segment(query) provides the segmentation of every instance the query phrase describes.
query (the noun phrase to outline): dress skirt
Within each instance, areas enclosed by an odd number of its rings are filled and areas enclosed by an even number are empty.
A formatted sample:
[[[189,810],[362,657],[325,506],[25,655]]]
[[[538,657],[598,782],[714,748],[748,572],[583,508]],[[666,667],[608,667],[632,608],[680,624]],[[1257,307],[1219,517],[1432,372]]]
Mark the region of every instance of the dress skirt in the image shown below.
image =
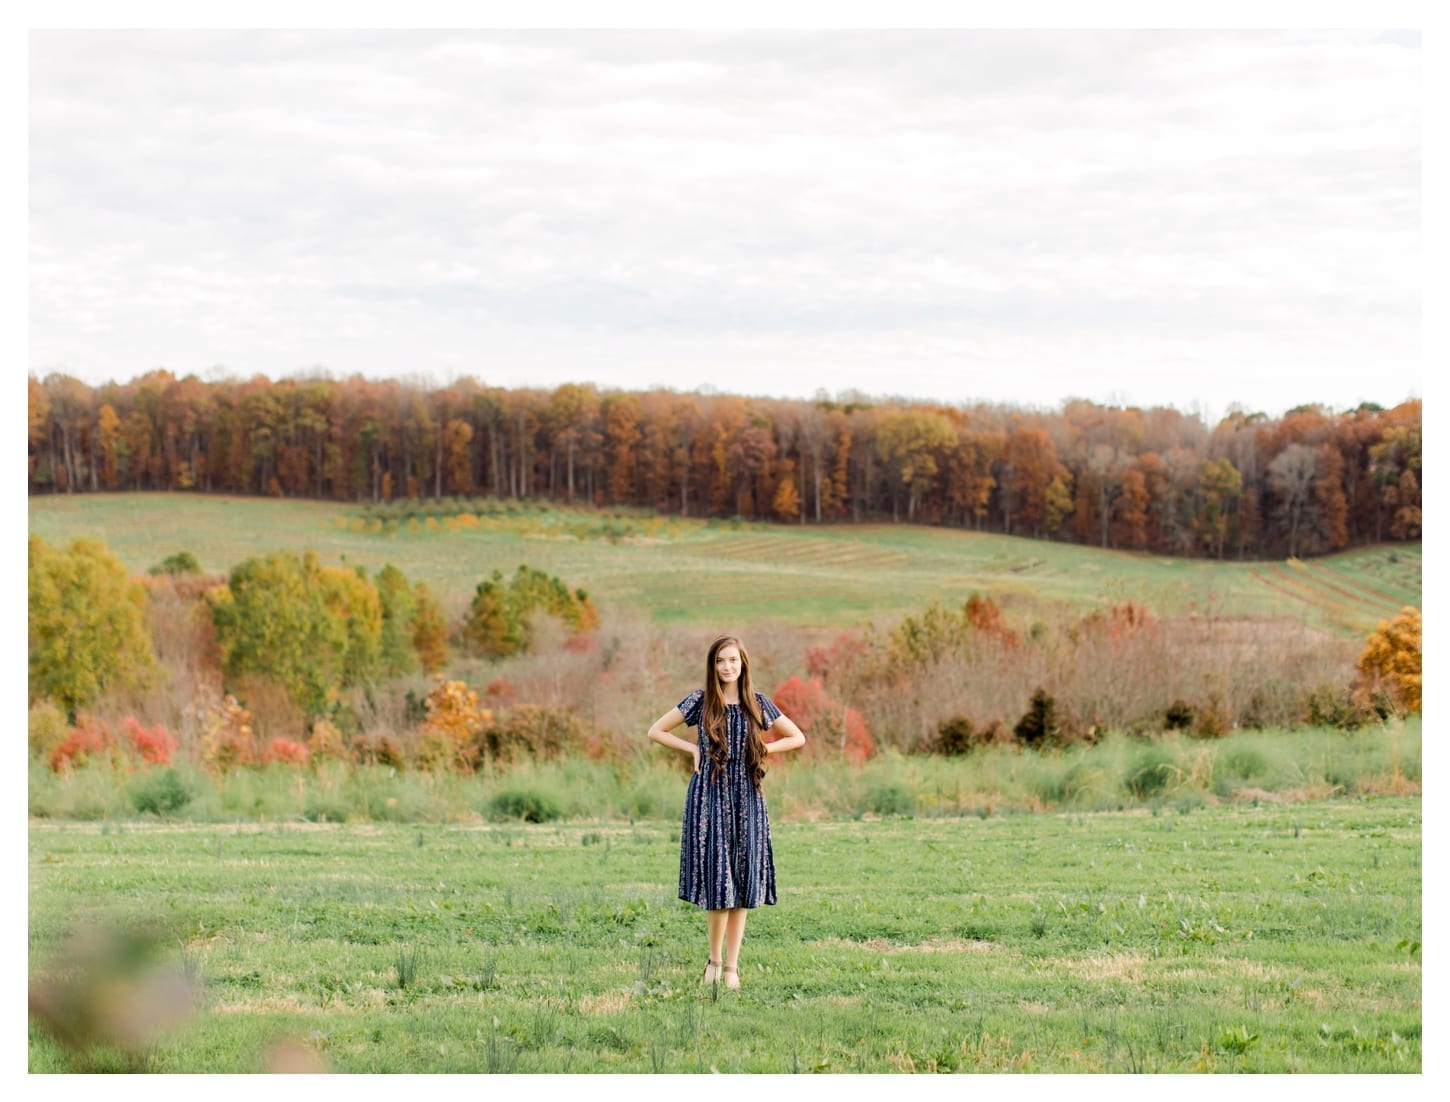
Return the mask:
[[[688,724],[695,727],[700,751],[700,771],[692,776],[686,795],[681,836],[679,898],[708,909],[752,908],[776,902],[776,886],[769,820],[764,796],[752,782],[747,764],[748,734],[746,714],[736,705],[727,706],[729,757],[724,769],[716,767],[709,756],[709,740],[700,724],[703,690],[695,690],[677,705]],[[766,696],[755,694],[767,728],[782,714]]]

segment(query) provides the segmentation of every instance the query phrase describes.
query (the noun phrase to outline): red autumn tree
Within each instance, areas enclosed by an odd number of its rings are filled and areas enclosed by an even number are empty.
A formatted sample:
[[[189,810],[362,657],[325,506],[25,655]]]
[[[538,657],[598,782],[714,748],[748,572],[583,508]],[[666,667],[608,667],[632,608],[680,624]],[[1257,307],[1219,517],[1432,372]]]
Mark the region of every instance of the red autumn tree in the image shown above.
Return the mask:
[[[807,734],[806,751],[816,754],[838,752],[856,765],[864,761],[875,751],[867,724],[856,709],[843,706],[833,698],[817,677],[804,680],[792,675],[771,694],[773,701]]]

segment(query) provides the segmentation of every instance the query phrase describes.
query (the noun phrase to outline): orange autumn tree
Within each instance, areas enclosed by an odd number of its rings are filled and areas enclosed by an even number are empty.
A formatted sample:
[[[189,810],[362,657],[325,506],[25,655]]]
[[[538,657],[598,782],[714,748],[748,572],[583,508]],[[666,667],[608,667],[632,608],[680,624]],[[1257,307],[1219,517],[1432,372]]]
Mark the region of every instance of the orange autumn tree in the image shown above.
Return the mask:
[[[446,679],[441,675],[434,675],[435,686],[428,694],[425,701],[427,716],[420,727],[419,761],[425,767],[451,767],[464,772],[473,772],[478,736],[492,720],[492,712],[480,706],[477,693],[461,681]]]
[[[419,582],[415,588],[415,608],[411,622],[412,632],[412,643],[424,671],[430,673],[440,670],[448,662],[448,650],[447,646],[448,628],[441,605],[425,582]]]
[[[1015,428],[1008,434],[1002,458],[1005,475],[1002,484],[1007,519],[1003,528],[1007,533],[1040,536],[1044,530],[1055,530],[1071,507],[1070,473],[1060,461],[1051,437],[1044,430]]]
[[[1422,614],[1418,608],[1407,607],[1392,621],[1381,622],[1377,629],[1368,637],[1366,647],[1356,665],[1361,676],[1357,687],[1362,691],[1373,692],[1377,690],[1388,693],[1406,713],[1419,713],[1422,709]]]

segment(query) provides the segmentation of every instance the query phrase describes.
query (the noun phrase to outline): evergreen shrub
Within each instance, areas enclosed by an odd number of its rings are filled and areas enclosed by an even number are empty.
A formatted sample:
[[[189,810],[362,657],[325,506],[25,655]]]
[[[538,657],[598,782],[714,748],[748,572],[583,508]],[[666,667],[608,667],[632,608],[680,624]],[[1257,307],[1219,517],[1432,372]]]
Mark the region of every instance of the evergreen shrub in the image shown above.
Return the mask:
[[[129,794],[132,804],[138,812],[165,815],[178,811],[191,802],[193,795],[191,789],[185,784],[176,768],[166,768],[145,773],[131,786]]]
[[[562,818],[564,814],[562,806],[552,793],[538,788],[504,789],[495,794],[488,803],[488,810],[492,817],[500,819],[520,819],[526,822],[540,823]]]
[[[1161,746],[1151,745],[1140,750],[1130,763],[1124,783],[1129,792],[1140,799],[1147,799],[1163,792],[1174,780],[1176,772],[1173,755]]]

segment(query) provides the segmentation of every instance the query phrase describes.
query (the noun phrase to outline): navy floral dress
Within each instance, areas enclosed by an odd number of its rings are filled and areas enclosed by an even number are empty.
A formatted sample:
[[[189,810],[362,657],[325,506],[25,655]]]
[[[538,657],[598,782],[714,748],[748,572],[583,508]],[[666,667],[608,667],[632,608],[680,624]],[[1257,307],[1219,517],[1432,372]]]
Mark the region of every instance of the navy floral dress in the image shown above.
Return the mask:
[[[748,732],[746,715],[738,705],[727,705],[728,759],[724,769],[718,769],[710,759],[708,738],[701,723],[704,690],[693,691],[677,705],[687,724],[696,728],[701,770],[692,776],[686,795],[681,838],[679,898],[708,909],[752,908],[776,902],[776,886],[768,813],[763,795],[752,782],[747,764]],[[771,700],[758,692],[755,697],[767,729],[781,714]]]

